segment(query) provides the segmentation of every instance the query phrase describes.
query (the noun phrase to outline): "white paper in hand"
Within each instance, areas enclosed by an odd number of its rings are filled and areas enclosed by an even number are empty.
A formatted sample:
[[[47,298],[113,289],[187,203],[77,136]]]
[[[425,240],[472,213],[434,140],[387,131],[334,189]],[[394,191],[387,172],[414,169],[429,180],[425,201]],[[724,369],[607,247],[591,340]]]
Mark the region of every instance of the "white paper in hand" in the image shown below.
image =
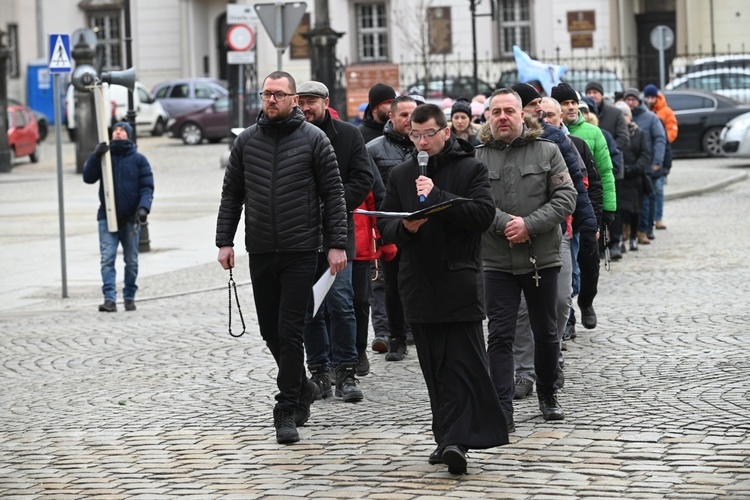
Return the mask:
[[[314,308],[313,313],[313,317],[316,315],[325,297],[335,280],[335,275],[331,274],[330,266],[313,286]]]

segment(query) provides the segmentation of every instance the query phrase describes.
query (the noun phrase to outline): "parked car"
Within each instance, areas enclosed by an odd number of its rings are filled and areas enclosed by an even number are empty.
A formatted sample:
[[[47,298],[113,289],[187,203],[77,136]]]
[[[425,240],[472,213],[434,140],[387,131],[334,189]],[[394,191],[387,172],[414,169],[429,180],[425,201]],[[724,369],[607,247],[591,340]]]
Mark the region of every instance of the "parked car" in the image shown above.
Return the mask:
[[[148,135],[159,136],[164,134],[169,118],[168,114],[159,102],[155,100],[153,96],[145,86],[139,82],[135,82],[135,88],[133,92],[133,103],[136,114],[136,132],[140,135]],[[129,89],[120,85],[109,85],[104,91],[104,101],[107,108],[106,113],[110,118],[109,128],[119,121],[123,121],[127,118]],[[66,99],[67,128],[71,141],[75,141],[76,131],[74,87],[70,85],[67,90]]]
[[[7,108],[7,119],[8,129],[7,134],[11,157],[11,164],[17,158],[25,156],[29,156],[32,163],[38,162],[39,158],[38,152],[39,132],[37,123],[35,117],[28,107],[20,105],[9,105]]]
[[[610,70],[567,70],[560,80],[567,83],[583,95],[587,84],[592,81],[597,81],[602,84],[605,96],[613,97],[615,92],[622,92],[624,87],[621,81],[615,72]],[[519,82],[518,70],[503,71],[497,84],[497,88],[509,87]],[[540,84],[535,87],[541,88]]]
[[[155,97],[169,114],[173,118],[205,109],[219,98],[230,94],[225,86],[219,81],[206,78],[194,78],[167,81],[156,85],[152,90]]]
[[[737,116],[728,122],[720,134],[720,138],[722,153],[727,156],[736,157],[750,157],[750,111]]]
[[[223,139],[229,137],[230,114],[230,102],[228,96],[223,96],[202,110],[180,116],[169,121],[168,133],[173,137],[182,139],[183,143],[189,145],[198,145],[204,140],[214,143],[219,142]],[[252,105],[246,106],[244,121],[244,125],[248,126],[256,122],[260,107]]]
[[[456,99],[460,97],[471,99],[475,94],[473,90],[473,77],[465,76],[449,77],[445,79],[438,77],[432,77],[428,83],[428,89],[425,93],[424,81],[418,81],[408,86],[403,93],[420,95],[428,99],[441,99],[447,97],[452,99]],[[478,93],[489,95],[494,89],[490,84],[478,79]]]
[[[693,73],[706,70],[722,69],[726,68],[743,69],[750,70],[750,54],[733,54],[730,55],[700,58],[687,65],[684,73]]]
[[[710,156],[719,156],[723,154],[720,141],[720,136],[723,128],[731,119],[750,110],[750,106],[742,105],[731,99],[713,93],[697,90],[665,90],[663,93],[669,106],[674,112],[678,121],[679,130],[678,137],[672,145],[672,149],[675,154],[685,154],[704,153]]]
[[[46,137],[48,133],[48,120],[46,114],[32,109],[20,102],[19,100],[8,97],[8,105],[22,106],[28,109],[34,116],[36,120],[39,131],[39,142],[43,141]]]
[[[665,90],[674,90],[697,89],[713,92],[736,100],[740,102],[746,102],[750,103],[750,69],[732,68],[720,68],[689,73],[672,81],[665,86]]]

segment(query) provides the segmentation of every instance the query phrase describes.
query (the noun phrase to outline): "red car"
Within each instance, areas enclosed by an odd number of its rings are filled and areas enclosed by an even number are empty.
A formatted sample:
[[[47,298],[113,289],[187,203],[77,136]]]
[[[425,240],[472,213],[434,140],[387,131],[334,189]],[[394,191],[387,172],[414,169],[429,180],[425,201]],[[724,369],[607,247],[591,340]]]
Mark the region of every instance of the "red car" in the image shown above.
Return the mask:
[[[37,122],[33,114],[24,106],[11,105],[7,107],[8,125],[8,139],[11,155],[11,164],[15,158],[29,155],[32,164],[38,162],[39,158],[37,148],[39,140],[39,131]]]

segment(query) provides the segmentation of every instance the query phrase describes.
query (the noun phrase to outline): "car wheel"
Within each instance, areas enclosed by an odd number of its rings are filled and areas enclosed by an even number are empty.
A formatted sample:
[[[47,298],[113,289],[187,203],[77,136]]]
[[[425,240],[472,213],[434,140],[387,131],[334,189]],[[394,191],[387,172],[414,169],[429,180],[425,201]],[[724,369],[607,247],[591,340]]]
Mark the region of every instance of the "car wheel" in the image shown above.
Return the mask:
[[[203,133],[201,129],[197,124],[192,122],[188,122],[181,127],[180,136],[185,144],[190,145],[196,145],[201,143],[203,138]]]
[[[713,127],[706,131],[702,139],[702,149],[708,156],[712,157],[723,156],[720,139],[722,128],[720,127]]]
[[[154,136],[161,137],[159,136],[165,135],[164,134],[166,130],[166,123],[160,118],[158,118],[156,123],[151,133],[153,137]]]
[[[38,122],[39,137],[38,141],[40,142],[44,140],[47,136],[48,132],[48,128],[46,120]]]
[[[39,153],[38,148],[35,144],[35,146],[34,150],[29,156],[32,163],[38,163],[39,159]]]

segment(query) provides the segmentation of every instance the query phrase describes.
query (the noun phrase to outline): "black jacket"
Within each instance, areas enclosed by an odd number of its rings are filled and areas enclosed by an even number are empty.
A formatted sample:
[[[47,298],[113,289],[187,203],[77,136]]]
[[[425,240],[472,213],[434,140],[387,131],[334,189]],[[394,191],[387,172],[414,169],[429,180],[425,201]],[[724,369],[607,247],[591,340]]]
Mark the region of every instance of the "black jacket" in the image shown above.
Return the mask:
[[[363,137],[366,144],[383,134],[384,124],[375,121],[369,104],[365,111],[365,114],[362,123],[358,127]]]
[[[362,135],[356,126],[344,121],[332,119],[326,110],[324,121],[315,124],[324,131],[331,143],[335,152],[341,179],[343,183],[346,208],[348,216],[347,221],[347,240],[346,252],[348,261],[352,260],[356,254],[354,231],[353,211],[364,201],[373,186],[374,180],[369,156]]]
[[[569,173],[577,192],[576,205],[573,215],[572,226],[573,232],[596,232],[598,227],[593,207],[584,180],[582,160],[571,140],[561,129],[541,121],[542,129],[542,138],[549,140],[557,145],[568,168]]]
[[[414,144],[408,136],[402,136],[396,132],[390,120],[385,125],[382,135],[367,143],[367,150],[377,166],[380,172],[383,182],[387,187],[389,173],[392,168],[402,163],[408,158],[415,148]]]
[[[595,160],[593,153],[584,140],[571,134],[567,137],[569,137],[578,151],[583,161],[586,168],[588,191],[589,198],[592,204],[597,221],[597,227],[602,227],[603,199],[603,191],[601,178]]]
[[[243,206],[245,210],[245,243],[249,254],[274,252],[315,251],[325,242],[326,248],[346,249],[347,228],[344,192],[333,148],[328,138],[318,127],[306,122],[300,108],[296,106],[290,115],[278,122],[270,122],[262,112],[257,123],[244,130],[234,142],[225,174],[216,230],[216,247],[232,246]]]
[[[471,198],[472,201],[435,214],[413,234],[407,231],[400,218],[384,218],[377,221],[385,243],[396,243],[400,250],[398,286],[404,309],[405,320],[409,323],[435,323],[481,321],[484,317],[483,275],[481,251],[482,235],[492,224],[496,212],[485,165],[474,158],[474,147],[462,140],[450,138],[442,152],[429,159],[427,174],[435,185],[424,203],[420,203],[416,192],[415,181],[419,174],[415,151],[408,160],[391,170],[385,198],[381,206],[382,211],[413,211],[459,197]]]
[[[646,178],[646,172],[650,169],[651,151],[644,133],[632,121],[629,125],[630,137],[629,146],[623,151],[624,161],[624,177],[618,186],[617,192],[618,204],[618,210],[634,213],[641,213],[644,193],[644,182],[649,182]]]

